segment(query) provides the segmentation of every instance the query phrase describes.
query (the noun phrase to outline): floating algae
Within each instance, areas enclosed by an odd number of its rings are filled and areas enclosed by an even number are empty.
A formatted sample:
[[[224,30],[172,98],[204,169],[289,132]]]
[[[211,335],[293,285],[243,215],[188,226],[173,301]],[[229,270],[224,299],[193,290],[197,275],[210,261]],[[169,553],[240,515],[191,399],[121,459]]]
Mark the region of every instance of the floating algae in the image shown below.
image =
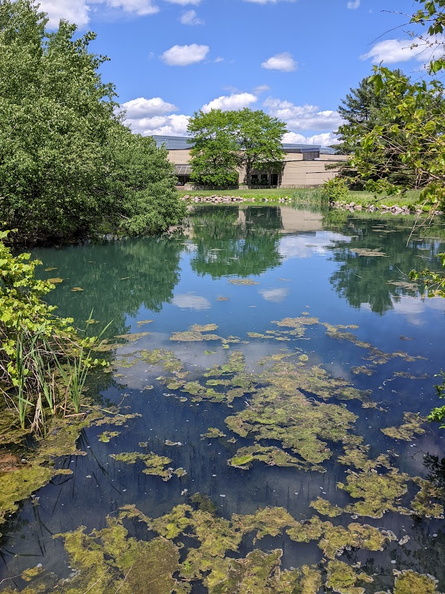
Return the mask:
[[[208,323],[210,324],[202,325],[195,324],[191,327],[191,331],[196,332],[204,332],[213,331],[218,329],[218,325],[213,323]]]
[[[226,437],[225,433],[219,429],[214,427],[209,427],[205,433],[201,434],[201,438],[213,439]]]
[[[443,491],[438,487],[428,480],[423,479],[419,477],[413,477],[412,480],[420,489],[411,502],[411,510],[417,515],[422,517],[443,519],[445,513],[444,506],[438,503],[437,500],[443,498]]]
[[[220,336],[213,334],[205,334],[202,332],[194,330],[190,330],[182,332],[175,332],[171,335],[170,339],[171,341],[186,342],[192,342],[213,341],[222,340]]]
[[[297,458],[277,447],[271,446],[270,447],[257,445],[240,448],[233,457],[228,460],[228,465],[245,470],[249,469],[254,461],[257,460],[265,463],[269,466],[292,467],[302,469],[308,469],[306,463],[303,463]],[[322,472],[324,471],[323,467],[314,464],[309,469],[312,470]]]
[[[355,253],[359,256],[368,257],[387,257],[386,254],[380,251],[380,248],[375,249],[361,248],[352,248],[351,247],[350,252]]]
[[[175,506],[169,513],[157,518],[150,518],[131,505],[125,506],[106,519],[106,527],[87,534],[83,526],[72,532],[56,535],[64,541],[70,564],[75,570],[70,577],[53,585],[52,590],[60,588],[73,594],[82,594],[88,591],[97,594],[112,590],[129,594],[138,593],[163,594],[169,592],[180,594],[191,592],[194,583],[203,585],[210,594],[237,592],[273,594],[314,594],[325,586],[336,592],[357,594],[364,591],[359,584],[373,581],[371,576],[336,558],[347,548],[381,551],[387,542],[395,539],[394,535],[370,526],[352,523],[345,527],[322,521],[317,517],[302,521],[295,520],[284,508],[276,507],[260,509],[248,515],[234,514],[229,520],[216,515],[216,507],[206,496],[196,493],[190,499],[195,506],[184,504]],[[285,535],[297,542],[309,542],[315,540],[325,556],[317,568],[306,565],[292,570],[281,570],[282,549],[276,549],[266,552],[256,549],[241,558],[239,549],[244,537],[249,534],[253,535],[254,542],[267,536]],[[402,594],[414,591],[435,593],[435,579],[412,572],[396,572],[396,592]],[[127,517],[144,524],[150,540],[139,540],[129,535],[124,523]],[[412,590],[406,589],[409,584],[417,586]],[[323,566],[327,576],[323,581]]]
[[[346,506],[345,511],[349,513],[364,516],[375,518],[381,518],[386,511],[396,511],[400,513],[409,513],[407,510],[399,506],[399,500],[407,491],[407,485],[408,475],[398,472],[395,468],[384,474],[379,474],[374,470],[358,473],[350,471],[347,476],[346,483],[338,483],[337,486],[346,491],[355,499],[360,499],[360,501]]]
[[[257,281],[255,281],[251,279],[241,278],[235,278],[233,279],[229,279],[229,283],[235,285],[247,285],[245,286],[253,285],[257,285],[260,283]]]
[[[331,560],[327,566],[327,576],[326,585],[338,594],[365,594],[365,588],[355,585],[359,582],[371,582],[374,580],[364,572],[358,572],[354,568],[339,560]]]
[[[157,476],[161,477],[164,481],[170,480],[176,471],[172,467],[167,467],[172,461],[170,458],[158,455],[152,452],[147,453],[133,452],[125,452],[118,454],[109,454],[115,460],[129,464],[134,464],[139,460],[143,461],[145,467],[143,471],[144,474]],[[180,472],[178,476],[182,475],[182,468]]]
[[[47,435],[38,441],[35,453],[28,452],[26,463],[17,466],[12,472],[0,473],[0,524],[4,523],[7,517],[18,509],[19,502],[30,497],[34,492],[48,483],[54,476],[62,474],[72,474],[72,470],[60,468],[54,468],[55,459],[60,456],[67,455],[80,455],[85,454],[76,448],[76,442],[80,432],[83,428],[93,423],[102,414],[97,410],[93,408],[89,414],[70,422],[59,419],[53,420]]]
[[[335,526],[329,522],[323,522],[323,535],[318,544],[324,555],[329,559],[333,559],[341,555],[346,548],[351,548],[364,549],[372,551],[382,551],[387,540],[395,540],[395,536],[388,532],[382,531],[370,525],[364,525],[357,523],[350,523],[347,527],[339,526]]]
[[[122,432],[116,431],[105,431],[98,436],[99,441],[103,442],[104,443],[109,443],[113,438],[118,436]]]
[[[328,516],[329,517],[338,517],[344,513],[344,509],[343,509],[336,505],[331,504],[330,502],[320,497],[310,503],[310,507],[314,508],[319,514]]]
[[[398,427],[393,427],[381,428],[381,431],[386,435],[394,439],[409,441],[413,439],[415,435],[421,435],[425,433],[425,429],[420,425],[423,425],[425,421],[419,414],[411,412],[405,412],[403,416],[404,418],[404,423]]]
[[[439,594],[437,587],[437,580],[432,576],[417,573],[411,570],[398,571],[394,569],[395,581],[394,594],[411,594],[415,593],[430,594]]]
[[[339,405],[320,403],[306,396],[296,388],[299,384],[295,377],[305,377],[307,386],[312,386],[314,392],[317,380],[300,374],[294,366],[281,362],[261,377],[263,381],[269,384],[257,390],[252,396],[248,407],[232,416],[227,417],[225,421],[229,429],[241,436],[253,438],[257,442],[273,439],[280,442],[285,449],[290,449],[292,455],[297,455],[300,463],[310,469],[330,458],[332,453],[324,440],[339,442],[344,440],[357,417],[345,408]],[[327,391],[327,381],[322,387]]]
[[[64,540],[65,547],[70,557],[70,564],[76,570],[73,576],[64,581],[64,590],[76,594],[87,592],[100,593],[113,591],[125,594],[162,594],[173,591],[184,594],[190,591],[186,584],[182,585],[172,576],[179,568],[179,549],[173,542],[159,537],[146,542],[129,537],[121,519],[108,517],[106,527],[101,530],[93,530],[91,534],[86,534],[84,526],[73,532],[56,535]]]

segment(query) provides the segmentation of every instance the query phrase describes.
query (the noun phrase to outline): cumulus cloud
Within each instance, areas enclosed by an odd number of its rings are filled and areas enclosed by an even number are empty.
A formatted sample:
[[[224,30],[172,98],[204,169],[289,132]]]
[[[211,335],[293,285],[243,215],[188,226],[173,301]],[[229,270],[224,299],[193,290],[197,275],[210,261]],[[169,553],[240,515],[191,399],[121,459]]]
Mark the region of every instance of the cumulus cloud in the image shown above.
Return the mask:
[[[391,39],[382,41],[374,45],[369,52],[360,56],[360,60],[365,60],[372,59],[373,63],[383,63],[390,64],[414,60],[425,63],[431,60],[437,52],[443,54],[443,45],[445,41],[445,37],[441,36],[437,36],[422,40],[419,38],[405,40],[401,39]]]
[[[278,250],[281,257],[284,261],[297,258],[298,259],[310,258],[317,255],[322,255],[328,253],[332,245],[337,241],[350,241],[350,238],[337,233],[325,231],[316,231],[315,235],[311,233],[310,235],[303,234],[299,235],[291,235],[283,237],[280,241]]]
[[[201,0],[166,0],[166,1],[171,3],[185,6],[186,5],[196,5],[200,4]]]
[[[228,96],[221,96],[209,102],[202,107],[203,112],[207,113],[213,109],[220,109],[224,111],[239,110],[249,106],[257,101],[257,97],[250,93],[245,92],[243,93],[235,93]]]
[[[149,117],[135,118],[126,118],[125,123],[131,130],[144,136],[157,135],[180,136],[187,136],[187,128],[189,120],[189,116],[172,114],[163,116],[161,115]]]
[[[359,8],[360,6],[361,1],[359,0],[351,0],[347,2],[347,8],[350,9],[354,10]]]
[[[183,309],[191,309],[197,311],[209,309],[211,308],[210,302],[204,297],[196,295],[190,294],[181,294],[175,296],[172,300],[172,304]]]
[[[285,52],[274,55],[261,64],[262,67],[266,69],[283,71],[284,72],[288,72],[295,71],[298,65],[289,52]]]
[[[177,107],[173,104],[169,103],[158,97],[148,99],[141,97],[129,101],[122,104],[122,108],[125,110],[127,119],[138,119],[155,116],[166,114],[173,111],[177,111]]]
[[[199,62],[205,59],[209,51],[209,46],[205,45],[192,44],[183,46],[177,45],[173,46],[164,52],[161,57],[167,65],[180,66],[185,66]]]
[[[289,132],[283,135],[283,143],[302,144],[309,144],[320,145],[326,147],[339,143],[338,137],[332,132],[327,132],[310,136],[305,136],[301,134],[293,132]]]
[[[191,10],[184,12],[181,16],[179,20],[180,20],[181,24],[193,26],[194,25],[200,25],[205,24],[203,20],[199,18],[195,10]]]
[[[40,0],[40,10],[47,13],[49,19],[48,24],[48,28],[57,28],[61,19],[64,19],[76,24],[80,27],[87,25],[89,21],[89,13],[90,9],[86,0]]]
[[[92,5],[99,5],[103,8],[104,7],[119,9],[142,16],[147,15],[155,14],[159,12],[159,7],[155,4],[153,0],[40,0],[40,9],[48,14],[49,21],[48,28],[56,28],[59,24],[60,20],[63,19],[76,24],[80,27],[86,26],[89,21],[89,15]]]
[[[277,288],[273,289],[264,289],[259,291],[259,292],[265,300],[278,303],[283,301],[289,293],[289,289],[285,288]]]
[[[291,131],[310,130],[331,131],[337,130],[342,121],[341,117],[337,111],[329,110],[320,110],[318,106],[310,105],[299,106],[287,101],[272,98],[268,98],[263,104],[268,110],[271,115],[278,118],[286,123],[288,128]]]

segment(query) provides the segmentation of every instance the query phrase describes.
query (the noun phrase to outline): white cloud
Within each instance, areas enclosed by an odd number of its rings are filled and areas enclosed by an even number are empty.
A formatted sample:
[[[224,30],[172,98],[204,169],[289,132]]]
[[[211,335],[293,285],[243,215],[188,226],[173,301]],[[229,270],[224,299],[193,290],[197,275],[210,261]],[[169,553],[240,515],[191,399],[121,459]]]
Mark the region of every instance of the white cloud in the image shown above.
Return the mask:
[[[298,65],[289,52],[284,52],[271,57],[261,64],[262,68],[273,70],[279,70],[285,72],[289,72],[297,70]]]
[[[127,12],[134,13],[138,15],[146,15],[155,14],[159,12],[159,8],[153,4],[152,0],[106,0],[106,5],[115,8],[120,8]]]
[[[437,52],[443,54],[443,44],[445,41],[445,37],[441,36],[437,36],[424,40],[417,38],[404,40],[396,39],[391,39],[382,41],[373,46],[370,51],[360,57],[361,60],[372,59],[373,63],[383,63],[390,64],[412,60],[425,63],[431,60]]]
[[[165,51],[161,57],[167,65],[181,66],[185,66],[199,62],[205,59],[209,51],[209,46],[205,45],[192,44],[182,46],[176,45]]]
[[[331,131],[337,130],[342,121],[340,116],[337,111],[329,110],[320,110],[318,106],[308,105],[298,106],[290,102],[277,99],[269,98],[263,104],[268,110],[271,115],[278,118],[286,123],[290,131],[310,130]]]
[[[270,88],[268,85],[259,85],[253,89],[253,93],[256,95],[258,95],[271,89]]]
[[[307,137],[301,134],[293,132],[287,132],[283,137],[283,143],[304,144],[311,144],[320,145],[326,147],[339,143],[338,137],[332,132],[327,132]]]
[[[360,1],[362,0],[351,0],[347,2],[347,8],[353,10],[358,9],[360,6]]]
[[[126,118],[125,123],[133,132],[138,133],[144,136],[157,135],[182,136],[187,136],[187,128],[190,117],[182,114],[181,115],[171,114],[171,115],[136,118]]]
[[[259,292],[265,300],[278,303],[283,301],[287,296],[290,290],[286,288],[276,288],[274,289],[264,289],[259,291]]]
[[[40,5],[40,10],[47,13],[49,19],[48,26],[50,29],[57,28],[61,19],[64,19],[76,24],[80,27],[87,25],[89,21],[89,7],[86,0],[41,0]]]
[[[180,20],[181,24],[194,26],[192,25],[200,25],[205,24],[203,20],[199,18],[195,10],[191,10],[184,12],[181,16],[179,20]]]
[[[211,303],[205,298],[201,296],[190,294],[181,294],[175,296],[172,300],[172,304],[183,309],[190,309],[198,311],[202,310],[211,309]]]
[[[60,18],[76,24],[80,27],[86,26],[89,21],[89,15],[92,5],[100,5],[103,7],[121,9],[127,12],[136,14],[140,16],[155,14],[159,12],[159,7],[151,0],[40,0],[40,9],[48,14],[49,21],[47,26],[51,29],[58,27]]]
[[[201,0],[166,0],[166,1],[171,3],[185,6],[186,5],[196,5],[200,4]]]
[[[209,102],[202,107],[203,112],[207,113],[213,109],[220,109],[224,111],[239,110],[249,106],[257,101],[257,97],[250,93],[245,92],[243,93],[236,93],[229,96],[221,96]]]
[[[129,101],[122,104],[122,108],[126,111],[126,117],[130,119],[138,119],[166,114],[173,111],[177,111],[177,107],[174,105],[165,101],[159,97],[148,99],[141,97]]]
[[[278,250],[280,255],[284,261],[296,258],[300,259],[305,258],[310,258],[315,255],[326,254],[331,246],[337,241],[348,241],[351,239],[339,234],[327,231],[316,231],[315,236],[314,234],[308,235],[304,234],[298,235],[290,235],[283,237],[280,241]]]

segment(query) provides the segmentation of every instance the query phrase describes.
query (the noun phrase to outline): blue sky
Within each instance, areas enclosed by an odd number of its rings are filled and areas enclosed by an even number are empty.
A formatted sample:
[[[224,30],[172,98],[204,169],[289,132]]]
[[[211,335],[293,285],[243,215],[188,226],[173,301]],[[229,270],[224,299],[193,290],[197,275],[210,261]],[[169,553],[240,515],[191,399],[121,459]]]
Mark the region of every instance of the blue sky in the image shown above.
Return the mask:
[[[186,135],[187,119],[196,111],[214,108],[235,109],[246,107],[262,110],[285,121],[289,131],[284,140],[328,145],[334,141],[334,133],[340,123],[337,107],[351,87],[356,87],[362,78],[371,74],[373,65],[381,62],[390,68],[400,68],[415,79],[421,76],[426,52],[411,47],[409,16],[421,5],[411,0],[239,0],[40,0],[41,9],[48,13],[50,26],[56,26],[61,17],[76,23],[80,32],[91,30],[97,33],[97,40],[90,46],[93,52],[107,55],[111,60],[102,67],[103,81],[115,83],[120,102],[127,112],[127,123],[134,131],[145,135],[156,134]]]

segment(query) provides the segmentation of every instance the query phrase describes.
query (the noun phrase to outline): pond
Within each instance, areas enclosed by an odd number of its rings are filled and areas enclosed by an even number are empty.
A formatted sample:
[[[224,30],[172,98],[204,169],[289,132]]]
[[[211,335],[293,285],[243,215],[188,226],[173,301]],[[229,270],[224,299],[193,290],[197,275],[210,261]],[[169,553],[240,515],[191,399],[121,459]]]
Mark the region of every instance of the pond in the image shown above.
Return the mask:
[[[310,211],[277,206],[228,206],[197,207],[185,232],[170,237],[115,241],[58,249],[36,249],[33,255],[43,261],[41,277],[61,280],[48,297],[61,314],[98,331],[108,325],[110,370],[93,380],[89,393],[106,413],[115,405],[121,412],[84,429],[78,441],[79,455],[62,457],[58,466],[71,470],[38,491],[2,529],[0,591],[102,593],[301,592],[384,593],[438,592],[445,590],[445,440],[445,430],[424,421],[429,411],[440,404],[435,387],[442,367],[445,299],[425,299],[409,277],[410,269],[438,269],[445,233],[442,223],[412,232],[413,219],[396,217]]]

